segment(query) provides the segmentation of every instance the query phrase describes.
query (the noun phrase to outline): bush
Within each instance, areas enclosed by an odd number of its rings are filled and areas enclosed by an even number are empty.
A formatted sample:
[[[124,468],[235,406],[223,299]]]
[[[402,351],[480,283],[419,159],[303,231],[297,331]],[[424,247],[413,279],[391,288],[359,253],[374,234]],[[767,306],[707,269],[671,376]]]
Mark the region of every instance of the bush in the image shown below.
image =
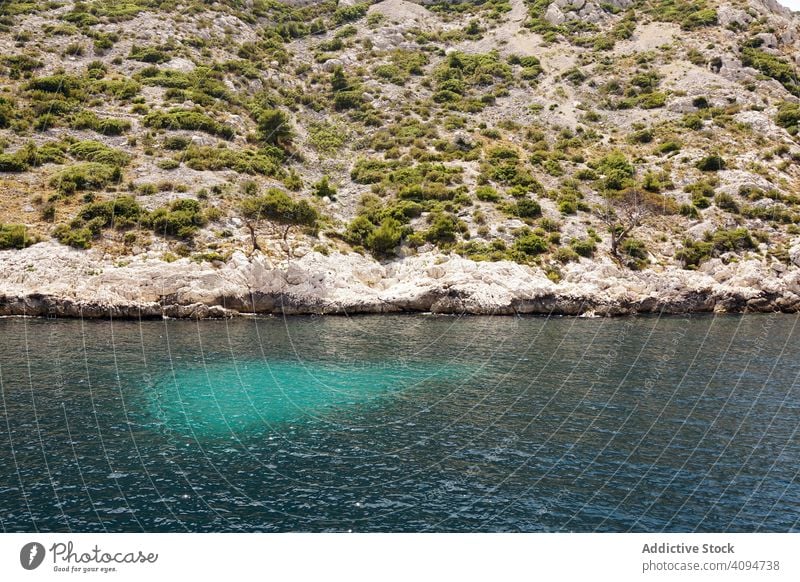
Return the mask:
[[[722,157],[716,154],[712,154],[703,158],[696,163],[696,167],[700,170],[706,172],[714,172],[722,170],[726,168],[726,162]]]
[[[330,155],[338,152],[345,145],[346,135],[344,128],[329,122],[313,122],[308,125],[308,140],[312,147],[322,153]]]
[[[738,213],[740,209],[738,204],[735,200],[730,194],[724,193],[720,193],[715,196],[714,201],[717,207],[724,210],[734,213]]]
[[[365,242],[368,249],[374,253],[380,255],[385,255],[389,254],[401,243],[404,233],[403,227],[400,222],[393,218],[388,217],[383,219],[378,227],[373,229],[366,237]]]
[[[72,226],[77,229],[90,222],[95,228],[112,227],[120,229],[134,226],[147,219],[147,212],[130,196],[123,196],[109,201],[95,202],[90,203],[81,208]]]
[[[570,243],[571,248],[580,256],[590,258],[593,256],[596,249],[596,242],[590,238],[583,239],[573,239]]]
[[[553,255],[553,258],[559,262],[566,263],[575,261],[579,261],[580,257],[577,252],[573,249],[569,247],[562,247],[557,249]]]
[[[641,95],[638,99],[639,106],[643,109],[651,109],[663,107],[666,103],[667,95],[662,92],[653,92]]]
[[[514,247],[515,250],[525,255],[532,256],[544,253],[548,250],[548,245],[545,239],[538,235],[533,233],[527,233],[519,237],[515,240]]]
[[[641,144],[648,143],[652,142],[654,135],[652,129],[647,128],[635,132],[628,136],[627,141],[633,144]]]
[[[295,201],[283,191],[274,188],[269,190],[262,196],[245,198],[241,206],[242,212],[246,218],[253,220],[266,220],[285,226],[284,239],[287,235],[289,230],[292,226],[305,227],[312,227],[316,226],[319,216],[316,210],[305,200]]]
[[[522,198],[512,205],[510,209],[512,214],[521,218],[533,218],[541,216],[541,205],[536,201],[529,198]]]
[[[327,197],[332,200],[336,200],[335,199],[337,192],[336,188],[330,185],[328,176],[323,176],[321,180],[312,186],[312,193],[316,196],[322,198]]]
[[[26,172],[29,168],[29,164],[27,159],[17,153],[12,154],[0,154],[0,172]]]
[[[699,115],[695,113],[691,113],[684,116],[682,122],[684,126],[690,129],[697,131],[704,127],[704,122],[703,118]]]
[[[156,64],[166,62],[170,60],[170,56],[164,52],[161,48],[153,47],[141,47],[134,45],[131,49],[130,53],[128,57],[129,59],[147,63]]]
[[[256,119],[258,125],[259,139],[265,143],[279,146],[284,142],[289,140],[292,135],[292,130],[290,120],[288,115],[280,110],[272,109],[266,109],[258,112]]]
[[[68,194],[80,190],[94,190],[101,189],[112,183],[121,181],[121,169],[96,162],[86,162],[72,165],[55,174],[50,181],[50,185],[56,188],[62,194]]]
[[[190,138],[182,136],[167,136],[164,140],[163,145],[165,149],[169,150],[178,151],[187,149],[192,143]]]
[[[82,130],[87,129],[92,130],[103,135],[112,136],[120,135],[126,132],[131,128],[131,124],[128,120],[111,118],[101,118],[91,112],[85,111],[77,114],[73,119],[71,124],[72,128]]]
[[[643,268],[647,263],[648,254],[644,242],[638,239],[630,237],[632,238],[627,238],[620,244],[620,251],[624,254],[633,259],[628,265],[634,268]]]
[[[193,237],[198,228],[206,224],[207,220],[198,201],[191,199],[181,199],[173,202],[167,207],[158,208],[150,215],[150,222],[155,233],[186,239]]]
[[[373,69],[373,73],[377,76],[397,85],[403,85],[409,80],[412,75],[419,75],[423,74],[423,68],[428,62],[426,55],[422,52],[397,49],[390,54],[390,64],[379,65]]]
[[[90,162],[95,162],[112,166],[124,166],[129,163],[129,159],[128,155],[121,151],[107,146],[101,142],[89,140],[76,142],[71,145],[68,150],[69,154],[78,159]]]
[[[54,234],[55,238],[62,244],[80,249],[86,249],[90,248],[94,237],[93,233],[88,227],[73,228],[63,224],[56,227]]]
[[[622,190],[631,185],[635,171],[633,166],[622,152],[618,151],[613,151],[597,162],[595,166],[596,170],[603,175],[602,183],[603,187],[609,190]]]
[[[687,16],[684,19],[681,23],[682,28],[689,30],[693,30],[697,28],[716,25],[718,21],[718,16],[716,10],[707,8],[692,12]]]
[[[363,96],[361,90],[348,90],[346,91],[339,91],[334,94],[334,108],[338,111],[359,108],[363,102]]]
[[[793,130],[797,133],[798,124],[800,124],[800,107],[797,103],[785,102],[779,106],[776,121],[778,125],[789,130]]]
[[[349,6],[337,8],[333,15],[333,19],[336,24],[342,24],[358,20],[365,16],[370,4],[364,3]]]
[[[180,158],[186,166],[195,170],[208,170],[215,171],[225,169],[230,169],[243,174],[251,174],[273,175],[277,173],[281,157],[271,151],[250,149],[236,150],[226,148],[203,146],[190,146]]]
[[[681,147],[682,147],[680,143],[675,141],[669,141],[659,144],[656,148],[655,153],[662,155],[666,154],[680,151]]]
[[[499,193],[492,187],[487,185],[476,187],[475,194],[478,200],[488,202],[496,202],[500,201],[501,197]]]
[[[696,241],[689,239],[684,240],[683,247],[676,252],[676,258],[688,269],[694,269],[707,259],[725,252],[735,252],[752,249],[758,247],[746,227],[729,230],[719,230],[713,233],[707,233],[703,241]]]
[[[83,97],[85,86],[85,81],[78,77],[62,74],[36,78],[32,80],[26,85],[26,89],[30,91],[40,91],[44,93],[59,94],[67,98],[75,98],[79,99]]]
[[[742,48],[742,65],[754,68],[763,74],[776,80],[782,84],[786,90],[796,96],[800,96],[800,86],[793,66],[784,60],[774,55],[762,51],[754,47],[746,46]]]
[[[0,224],[0,250],[11,249],[21,249],[31,245],[36,241],[27,235],[27,226],[20,224]]]
[[[146,115],[143,120],[144,125],[157,129],[180,130],[197,130],[227,139],[233,139],[234,131],[232,127],[218,122],[204,113],[201,109],[191,109],[173,108],[166,111],[155,111]]]
[[[424,239],[435,244],[450,243],[455,242],[460,225],[458,219],[450,213],[439,212],[432,214],[429,218],[430,226],[424,234]]]

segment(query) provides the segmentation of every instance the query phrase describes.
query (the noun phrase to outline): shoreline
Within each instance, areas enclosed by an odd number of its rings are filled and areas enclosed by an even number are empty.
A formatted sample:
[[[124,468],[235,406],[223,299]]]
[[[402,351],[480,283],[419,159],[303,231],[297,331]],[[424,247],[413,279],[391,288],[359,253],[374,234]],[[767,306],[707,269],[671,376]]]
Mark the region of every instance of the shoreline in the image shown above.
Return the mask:
[[[598,317],[655,314],[800,312],[800,267],[753,258],[725,263],[717,258],[704,264],[700,270],[690,271],[671,266],[637,271],[623,270],[608,259],[584,260],[563,266],[562,280],[554,284],[541,269],[508,262],[479,263],[453,255],[426,253],[383,264],[357,253],[324,255],[305,248],[287,263],[259,254],[249,257],[237,252],[225,263],[191,262],[188,258],[166,263],[156,256],[136,255],[119,260],[93,251],[78,251],[53,243],[40,243],[23,250],[0,252],[0,316],[23,316],[94,319],[218,319],[254,315],[337,315],[374,314],[521,315]]]

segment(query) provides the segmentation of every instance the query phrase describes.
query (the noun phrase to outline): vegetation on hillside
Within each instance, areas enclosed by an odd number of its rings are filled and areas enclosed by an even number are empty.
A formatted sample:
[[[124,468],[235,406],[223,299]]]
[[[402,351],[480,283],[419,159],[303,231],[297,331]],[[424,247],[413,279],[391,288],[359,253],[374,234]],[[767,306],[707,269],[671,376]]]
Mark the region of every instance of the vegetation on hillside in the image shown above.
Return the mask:
[[[564,21],[553,20],[550,0],[486,0],[433,4],[424,22],[370,2],[341,7],[331,0],[296,8],[270,0],[165,2],[156,0],[11,2],[0,3],[0,31],[13,49],[0,58],[0,196],[0,249],[18,249],[50,238],[77,248],[101,247],[120,256],[158,248],[165,257],[225,258],[236,250],[284,253],[290,240],[296,249],[368,253],[382,261],[435,249],[485,261],[510,260],[542,268],[556,281],[564,264],[606,257],[629,269],[641,269],[658,264],[696,268],[712,258],[735,262],[748,255],[787,261],[786,246],[800,231],[799,85],[794,63],[797,40],[786,34],[785,17],[738,2],[733,18],[712,0],[635,0],[628,8],[593,1],[560,8]]]

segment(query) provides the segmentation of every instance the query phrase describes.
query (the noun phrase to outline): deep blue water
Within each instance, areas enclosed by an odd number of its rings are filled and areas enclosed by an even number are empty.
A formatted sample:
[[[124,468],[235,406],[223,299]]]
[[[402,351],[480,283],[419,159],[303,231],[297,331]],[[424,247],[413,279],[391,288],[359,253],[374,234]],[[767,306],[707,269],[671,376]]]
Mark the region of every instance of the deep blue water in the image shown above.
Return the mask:
[[[400,316],[271,318],[212,322],[150,321],[145,323],[0,319],[0,529],[12,531],[800,531],[800,318],[788,315],[591,319]]]

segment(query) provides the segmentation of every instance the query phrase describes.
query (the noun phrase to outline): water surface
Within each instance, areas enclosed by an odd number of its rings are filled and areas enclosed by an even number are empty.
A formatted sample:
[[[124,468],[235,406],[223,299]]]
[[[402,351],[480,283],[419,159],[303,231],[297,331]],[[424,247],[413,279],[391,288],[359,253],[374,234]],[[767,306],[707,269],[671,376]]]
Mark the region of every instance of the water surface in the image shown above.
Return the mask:
[[[3,531],[791,531],[800,530],[800,389],[800,332],[796,315],[755,315],[611,319],[395,316],[271,318],[227,321],[98,322],[0,319],[0,524]]]

